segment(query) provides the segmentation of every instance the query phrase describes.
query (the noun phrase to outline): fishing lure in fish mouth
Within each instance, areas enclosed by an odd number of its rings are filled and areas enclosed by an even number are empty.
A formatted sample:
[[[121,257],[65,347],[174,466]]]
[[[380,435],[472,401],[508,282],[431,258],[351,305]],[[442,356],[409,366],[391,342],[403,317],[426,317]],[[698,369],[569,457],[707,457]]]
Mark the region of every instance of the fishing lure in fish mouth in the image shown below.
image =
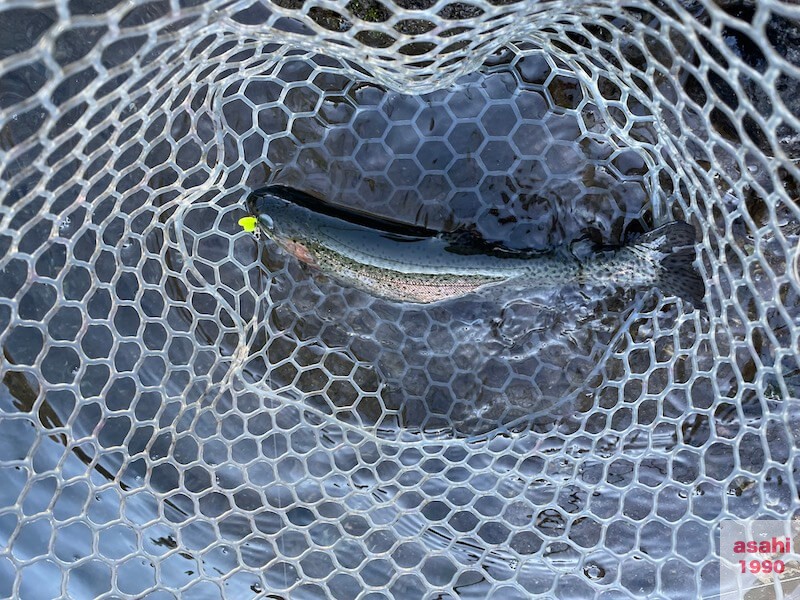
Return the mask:
[[[239,219],[238,224],[242,227],[244,231],[249,232],[254,232],[258,224],[258,220],[254,217],[250,216],[246,216]]]
[[[694,268],[696,236],[693,226],[681,221],[668,223],[640,237],[632,244],[579,259],[567,253],[555,251],[543,254],[479,252],[464,242],[464,235],[443,233],[372,216],[362,212],[333,206],[295,189],[273,185],[252,192],[247,199],[247,207],[262,233],[298,260],[326,274],[345,286],[355,287],[376,296],[395,301],[419,303],[432,303],[459,297],[508,282],[533,288],[557,287],[578,283],[642,289],[658,288],[666,295],[679,297],[699,308],[703,303],[705,286]]]

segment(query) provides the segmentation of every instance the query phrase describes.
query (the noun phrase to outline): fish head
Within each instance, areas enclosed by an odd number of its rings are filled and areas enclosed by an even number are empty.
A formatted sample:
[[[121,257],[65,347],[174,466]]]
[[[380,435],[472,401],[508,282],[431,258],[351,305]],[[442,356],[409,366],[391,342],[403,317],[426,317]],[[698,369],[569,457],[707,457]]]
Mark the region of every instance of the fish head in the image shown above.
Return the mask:
[[[304,263],[312,265],[316,264],[315,254],[313,250],[313,243],[315,228],[314,217],[309,210],[290,201],[285,198],[281,188],[265,188],[250,194],[247,200],[248,210],[256,218],[259,229],[265,236],[277,244],[285,251]]]

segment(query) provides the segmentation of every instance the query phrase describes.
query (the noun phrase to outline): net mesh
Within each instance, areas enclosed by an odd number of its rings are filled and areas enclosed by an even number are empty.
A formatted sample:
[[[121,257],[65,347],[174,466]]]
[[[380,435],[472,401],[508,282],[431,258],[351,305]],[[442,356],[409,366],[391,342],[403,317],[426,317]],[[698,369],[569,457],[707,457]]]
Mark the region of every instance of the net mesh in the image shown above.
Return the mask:
[[[0,11],[0,339],[3,355],[0,397],[0,597],[67,597],[515,598],[699,598],[718,593],[718,523],[725,518],[792,518],[797,511],[800,252],[798,248],[800,10],[793,2],[709,0],[484,2],[283,0],[276,3],[219,1],[7,0]],[[339,286],[236,226],[249,191],[275,181],[344,205],[445,231],[467,226],[512,248],[551,248],[590,232],[595,241],[618,244],[669,219],[687,219],[699,231],[699,269],[708,287],[704,310],[691,310],[676,299],[630,289],[612,298],[578,289],[514,292],[500,299],[469,298],[430,307],[391,303]]]

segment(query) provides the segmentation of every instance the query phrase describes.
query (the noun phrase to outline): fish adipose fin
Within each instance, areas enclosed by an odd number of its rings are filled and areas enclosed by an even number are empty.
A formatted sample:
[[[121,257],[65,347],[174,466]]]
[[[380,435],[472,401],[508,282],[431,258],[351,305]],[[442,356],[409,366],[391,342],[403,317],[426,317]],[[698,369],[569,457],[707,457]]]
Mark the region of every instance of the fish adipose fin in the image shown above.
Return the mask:
[[[694,227],[686,222],[676,221],[664,225],[643,235],[635,242],[635,246],[644,247],[655,255],[661,269],[657,286],[665,295],[679,297],[691,303],[696,309],[704,306],[705,284],[693,265],[696,259],[695,247],[697,242]]]

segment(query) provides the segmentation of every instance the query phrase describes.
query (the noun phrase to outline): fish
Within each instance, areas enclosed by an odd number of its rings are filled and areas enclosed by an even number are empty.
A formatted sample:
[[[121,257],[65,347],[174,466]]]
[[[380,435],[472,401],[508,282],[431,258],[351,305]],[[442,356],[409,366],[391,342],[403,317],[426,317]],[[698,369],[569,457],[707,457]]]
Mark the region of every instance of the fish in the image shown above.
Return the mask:
[[[561,247],[547,252],[505,251],[461,232],[440,232],[415,225],[409,225],[356,210],[336,206],[296,189],[278,185],[271,185],[249,193],[246,202],[247,210],[256,220],[259,231],[300,262],[327,275],[343,286],[356,288],[374,296],[397,302],[427,304],[445,301],[513,282],[516,287],[547,288],[576,284],[628,289],[660,289],[665,296],[677,296],[696,307],[703,306],[706,287],[694,267],[696,240],[695,227],[683,221],[669,222],[620,247],[603,247],[583,258]]]

